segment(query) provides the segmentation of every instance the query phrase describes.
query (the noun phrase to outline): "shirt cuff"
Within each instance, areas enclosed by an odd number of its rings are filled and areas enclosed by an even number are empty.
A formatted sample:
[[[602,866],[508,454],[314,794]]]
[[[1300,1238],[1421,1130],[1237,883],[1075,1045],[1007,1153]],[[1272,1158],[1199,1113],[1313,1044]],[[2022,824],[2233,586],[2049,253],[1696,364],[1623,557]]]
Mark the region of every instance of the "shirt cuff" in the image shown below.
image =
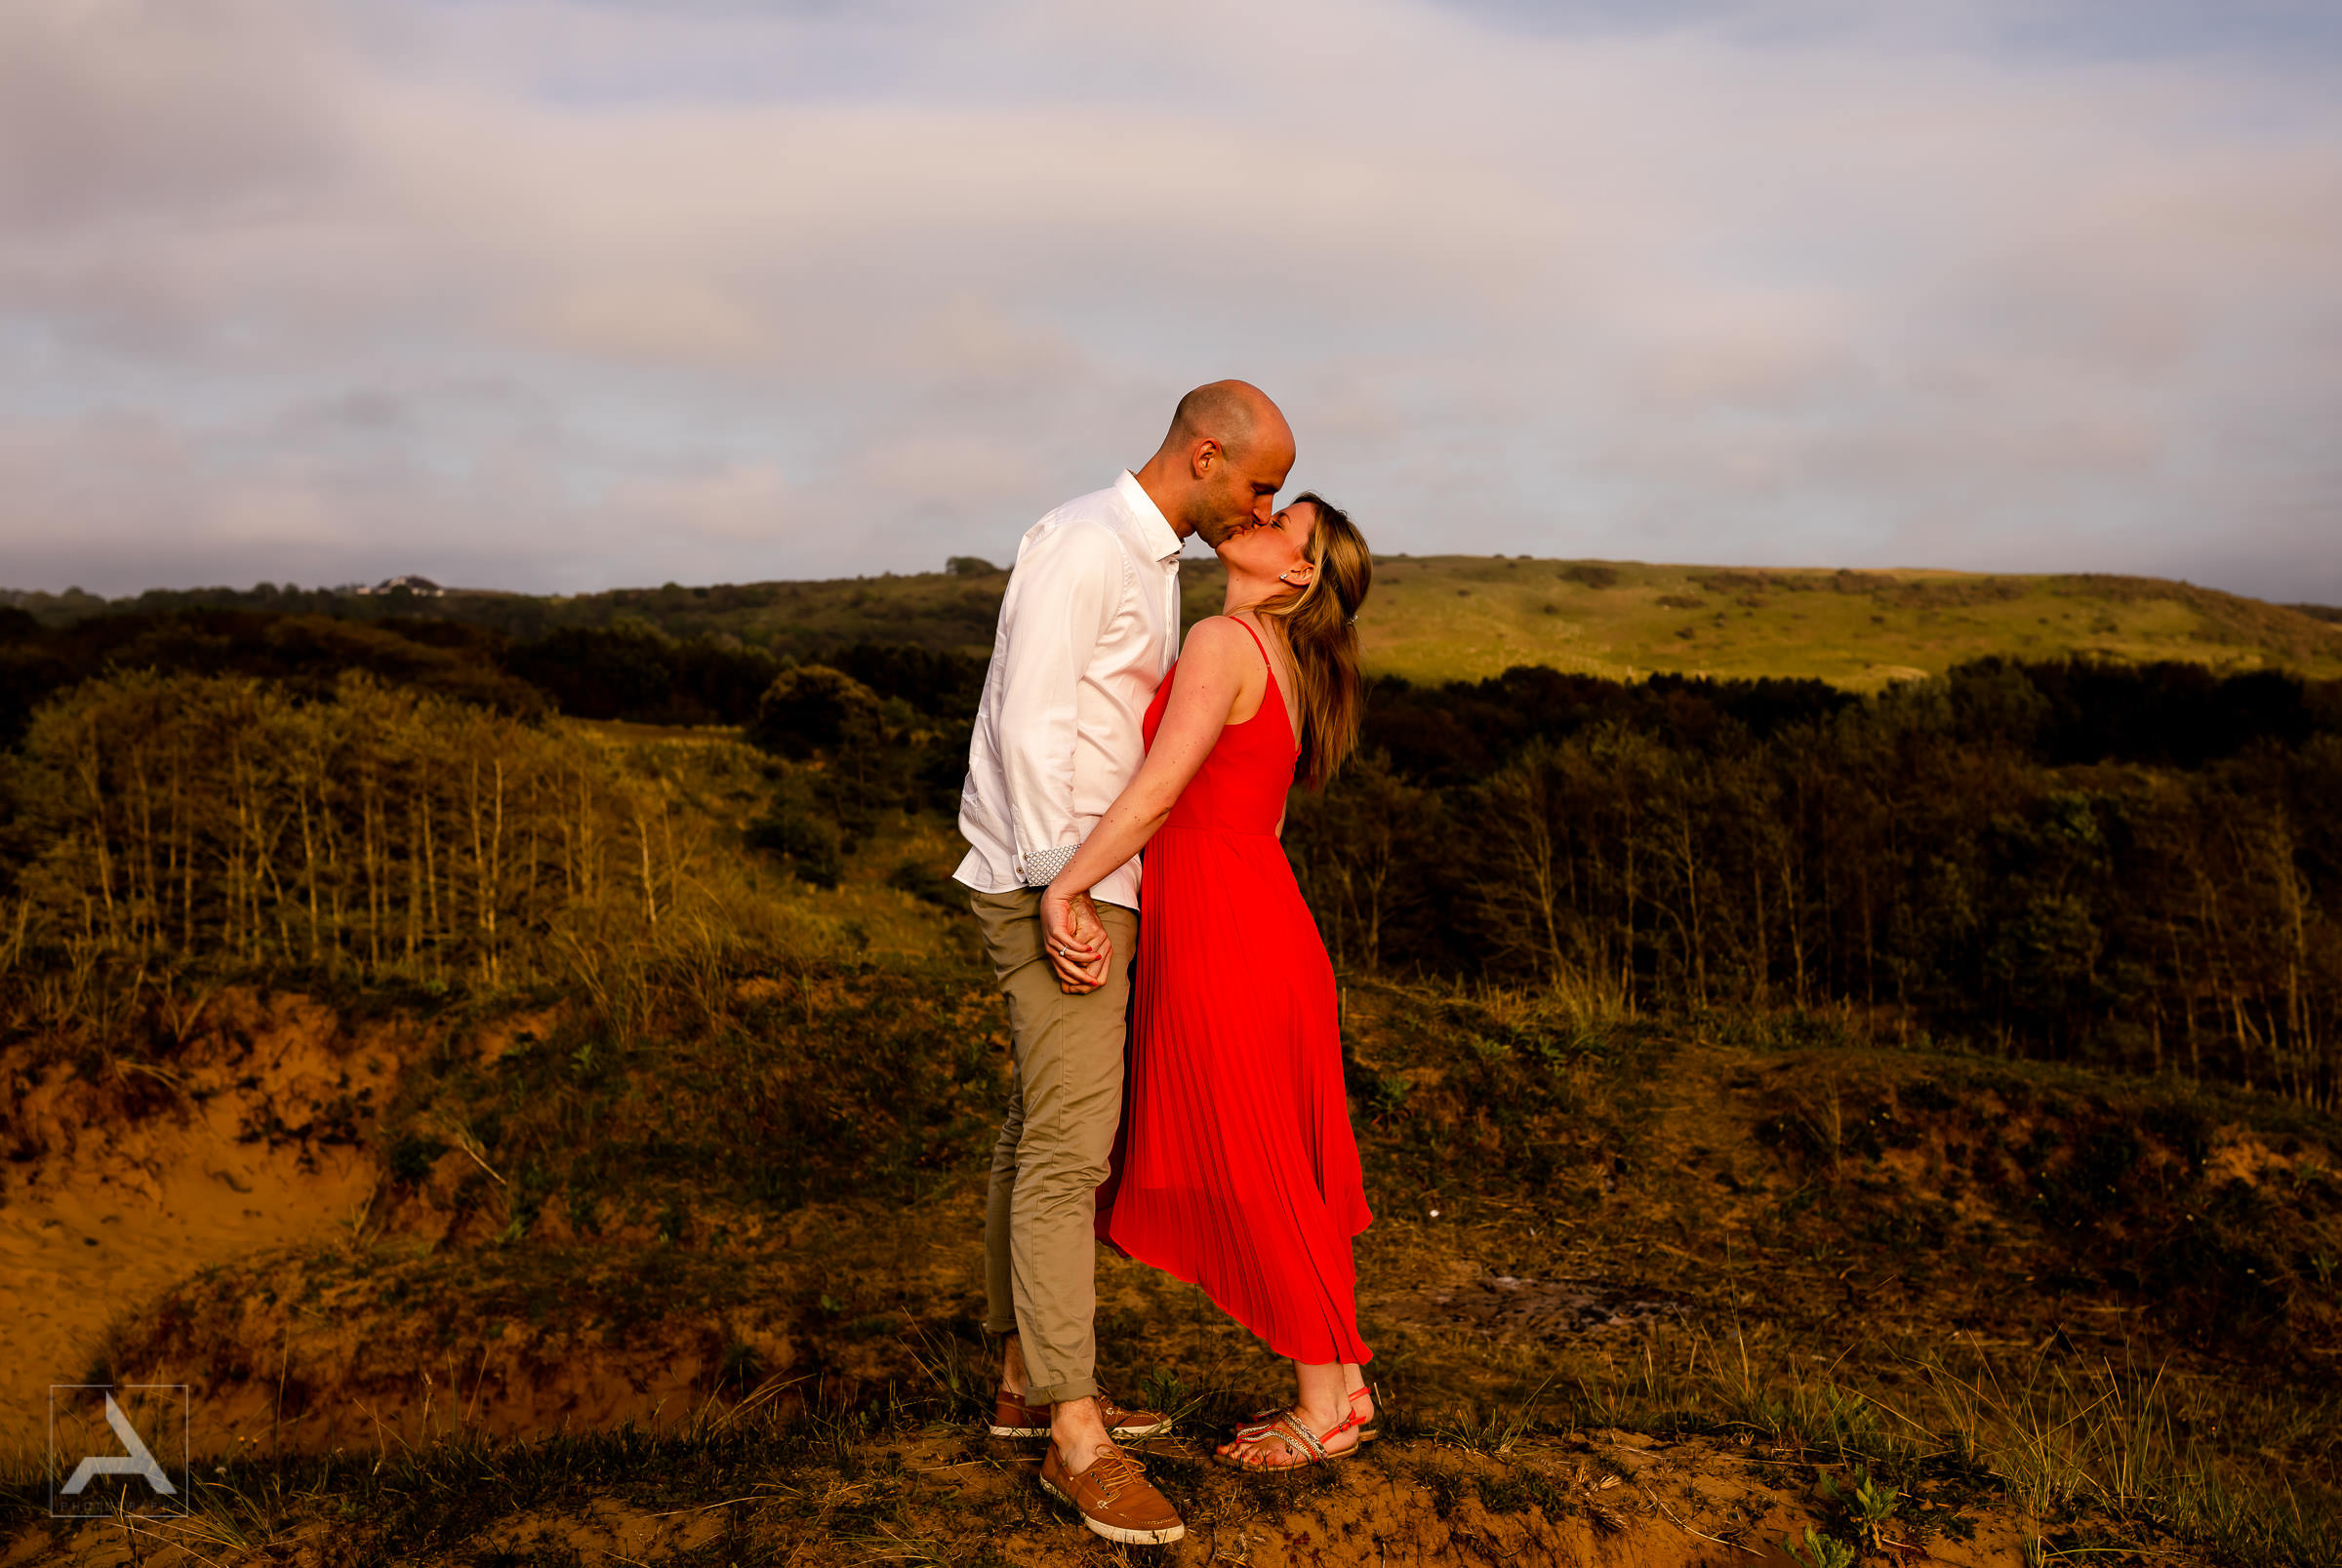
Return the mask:
[[[1030,852],[1023,859],[1022,879],[1028,887],[1046,887],[1078,851],[1080,845],[1063,845],[1045,850]]]

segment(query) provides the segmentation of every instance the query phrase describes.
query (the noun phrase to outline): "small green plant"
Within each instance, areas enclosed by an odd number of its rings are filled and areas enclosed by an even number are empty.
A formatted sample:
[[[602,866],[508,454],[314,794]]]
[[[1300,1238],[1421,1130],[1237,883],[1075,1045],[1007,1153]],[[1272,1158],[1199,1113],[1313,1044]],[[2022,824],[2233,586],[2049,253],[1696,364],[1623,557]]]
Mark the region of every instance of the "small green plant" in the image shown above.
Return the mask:
[[[1876,1451],[1884,1441],[1877,1407],[1861,1393],[1828,1383],[1821,1390],[1818,1413],[1830,1438],[1843,1461],[1853,1452]]]
[[[1145,1408],[1169,1416],[1189,1411],[1197,1402],[1181,1378],[1170,1369],[1159,1367],[1140,1377],[1139,1389]]]
[[[1866,1467],[1857,1467],[1854,1473],[1855,1484],[1850,1492],[1841,1491],[1834,1479],[1825,1475],[1820,1486],[1825,1497],[1843,1510],[1860,1553],[1877,1554],[1885,1549],[1884,1524],[1893,1514],[1900,1495],[1898,1489],[1881,1484],[1870,1474]]]
[[[1785,1552],[1803,1568],[1856,1568],[1858,1555],[1855,1549],[1831,1536],[1821,1534],[1809,1525],[1804,1532],[1802,1544],[1794,1536],[1784,1536],[1782,1543]]]

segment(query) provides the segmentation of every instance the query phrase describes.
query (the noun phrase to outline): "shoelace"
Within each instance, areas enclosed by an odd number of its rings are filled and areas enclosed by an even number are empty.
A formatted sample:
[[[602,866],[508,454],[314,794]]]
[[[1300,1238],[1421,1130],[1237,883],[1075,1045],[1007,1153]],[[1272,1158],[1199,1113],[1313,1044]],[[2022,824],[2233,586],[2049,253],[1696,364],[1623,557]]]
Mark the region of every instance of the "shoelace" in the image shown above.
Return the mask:
[[[1118,1447],[1110,1447],[1101,1453],[1084,1477],[1094,1476],[1101,1496],[1105,1502],[1111,1503],[1123,1485],[1133,1480],[1144,1483],[1143,1469],[1136,1458]]]

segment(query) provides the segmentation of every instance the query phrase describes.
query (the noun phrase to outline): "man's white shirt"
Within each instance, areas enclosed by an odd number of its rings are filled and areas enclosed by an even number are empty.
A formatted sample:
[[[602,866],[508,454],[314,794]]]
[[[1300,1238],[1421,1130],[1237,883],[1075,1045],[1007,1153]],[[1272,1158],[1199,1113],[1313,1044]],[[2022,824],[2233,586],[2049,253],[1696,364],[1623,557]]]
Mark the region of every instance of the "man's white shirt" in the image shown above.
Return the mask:
[[[1143,715],[1175,655],[1179,621],[1178,563],[1183,542],[1127,470],[1110,487],[1071,501],[1041,519],[1022,539],[999,615],[992,656],[975,725],[959,824],[971,848],[954,878],[977,892],[1001,893],[1049,883],[1137,772],[1145,756]],[[1094,898],[1135,908],[1139,905],[1139,862],[1135,857],[1093,886]]]

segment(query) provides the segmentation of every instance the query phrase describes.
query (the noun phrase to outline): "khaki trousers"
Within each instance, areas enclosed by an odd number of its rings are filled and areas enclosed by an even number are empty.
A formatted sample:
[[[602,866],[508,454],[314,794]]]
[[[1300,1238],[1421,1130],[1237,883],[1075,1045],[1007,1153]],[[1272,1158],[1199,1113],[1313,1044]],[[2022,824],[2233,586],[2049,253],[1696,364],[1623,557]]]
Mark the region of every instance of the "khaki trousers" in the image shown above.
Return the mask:
[[[1085,995],[1066,995],[1044,956],[1037,889],[973,896],[971,902],[1007,1002],[1015,1068],[1007,1110],[992,1156],[986,1226],[987,1331],[1019,1334],[1029,1380],[1028,1403],[1053,1403],[1095,1394],[1095,1189],[1106,1178],[1122,1106],[1127,1009],[1138,927],[1137,912],[1108,903],[1097,905],[1114,949],[1104,985]]]

